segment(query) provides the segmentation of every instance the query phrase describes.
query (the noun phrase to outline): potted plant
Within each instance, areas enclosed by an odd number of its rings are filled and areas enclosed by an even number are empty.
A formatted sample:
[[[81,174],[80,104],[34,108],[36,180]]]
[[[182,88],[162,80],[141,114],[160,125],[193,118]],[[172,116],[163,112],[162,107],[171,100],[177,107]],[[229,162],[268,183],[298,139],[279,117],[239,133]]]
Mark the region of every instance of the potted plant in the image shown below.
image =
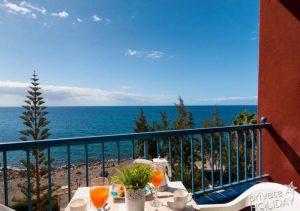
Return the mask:
[[[145,164],[134,164],[132,165],[127,167],[121,166],[117,167],[118,175],[113,177],[112,178],[112,183],[121,183],[125,188],[125,201],[126,207],[128,211],[142,211],[144,210],[145,200],[145,189],[149,182],[150,182],[151,176],[151,168],[149,165]]]

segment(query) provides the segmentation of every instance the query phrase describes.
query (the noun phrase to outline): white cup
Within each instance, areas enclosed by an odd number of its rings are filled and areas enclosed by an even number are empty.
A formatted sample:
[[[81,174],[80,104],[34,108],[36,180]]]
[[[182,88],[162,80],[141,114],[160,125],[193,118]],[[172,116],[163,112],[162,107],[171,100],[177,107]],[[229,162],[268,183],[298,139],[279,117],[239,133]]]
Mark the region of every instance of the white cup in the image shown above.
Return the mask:
[[[75,199],[71,201],[70,206],[70,211],[85,211],[86,209],[87,204],[87,200],[85,199]]]
[[[185,209],[186,206],[188,202],[190,202],[192,200],[192,196],[188,193],[189,192],[183,189],[178,189],[174,191],[173,194],[174,203],[175,207],[177,210],[181,210]]]

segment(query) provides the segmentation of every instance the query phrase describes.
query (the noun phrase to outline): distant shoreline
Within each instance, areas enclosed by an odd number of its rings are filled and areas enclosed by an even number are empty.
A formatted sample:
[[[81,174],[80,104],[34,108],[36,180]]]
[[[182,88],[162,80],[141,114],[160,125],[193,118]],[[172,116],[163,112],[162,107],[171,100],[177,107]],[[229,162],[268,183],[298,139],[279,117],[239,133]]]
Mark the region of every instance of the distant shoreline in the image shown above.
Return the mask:
[[[81,106],[71,105],[65,106],[61,106],[45,105],[49,108],[63,108],[74,107],[72,108],[81,107],[172,107],[175,105],[113,105],[109,106],[105,105],[99,105]],[[217,105],[218,107],[225,106],[259,106],[256,104],[232,104],[234,105],[228,104],[224,104],[226,105]],[[0,108],[22,108],[22,105],[18,106],[1,106],[0,104]],[[208,105],[190,105],[186,104],[185,106],[189,107],[202,106],[206,106],[210,107],[211,106],[215,106],[214,104]]]

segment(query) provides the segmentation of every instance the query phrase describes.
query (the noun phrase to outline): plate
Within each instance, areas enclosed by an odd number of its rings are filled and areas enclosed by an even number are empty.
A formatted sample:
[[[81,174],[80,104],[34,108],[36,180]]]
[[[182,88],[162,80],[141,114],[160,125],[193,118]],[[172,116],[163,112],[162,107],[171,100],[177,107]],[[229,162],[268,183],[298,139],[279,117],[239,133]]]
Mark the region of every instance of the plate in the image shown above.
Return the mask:
[[[125,197],[126,196],[120,197],[118,196],[117,192],[121,185],[119,184],[113,184],[111,190],[111,196],[116,199],[124,199]],[[151,194],[151,189],[148,187],[146,187],[145,190],[145,196],[149,196],[147,195]]]

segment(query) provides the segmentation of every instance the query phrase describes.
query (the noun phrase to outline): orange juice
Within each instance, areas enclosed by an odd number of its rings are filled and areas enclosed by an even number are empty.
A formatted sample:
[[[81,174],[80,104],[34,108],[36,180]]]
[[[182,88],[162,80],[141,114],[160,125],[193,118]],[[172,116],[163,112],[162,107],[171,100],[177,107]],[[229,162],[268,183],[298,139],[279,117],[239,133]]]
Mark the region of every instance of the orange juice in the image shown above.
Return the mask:
[[[96,208],[103,208],[108,198],[109,194],[109,188],[107,187],[95,187],[97,188],[92,188],[90,191],[90,197],[92,202]]]
[[[153,170],[151,174],[152,178],[152,184],[156,187],[158,187],[162,182],[164,178],[164,174],[163,171],[159,170]]]

